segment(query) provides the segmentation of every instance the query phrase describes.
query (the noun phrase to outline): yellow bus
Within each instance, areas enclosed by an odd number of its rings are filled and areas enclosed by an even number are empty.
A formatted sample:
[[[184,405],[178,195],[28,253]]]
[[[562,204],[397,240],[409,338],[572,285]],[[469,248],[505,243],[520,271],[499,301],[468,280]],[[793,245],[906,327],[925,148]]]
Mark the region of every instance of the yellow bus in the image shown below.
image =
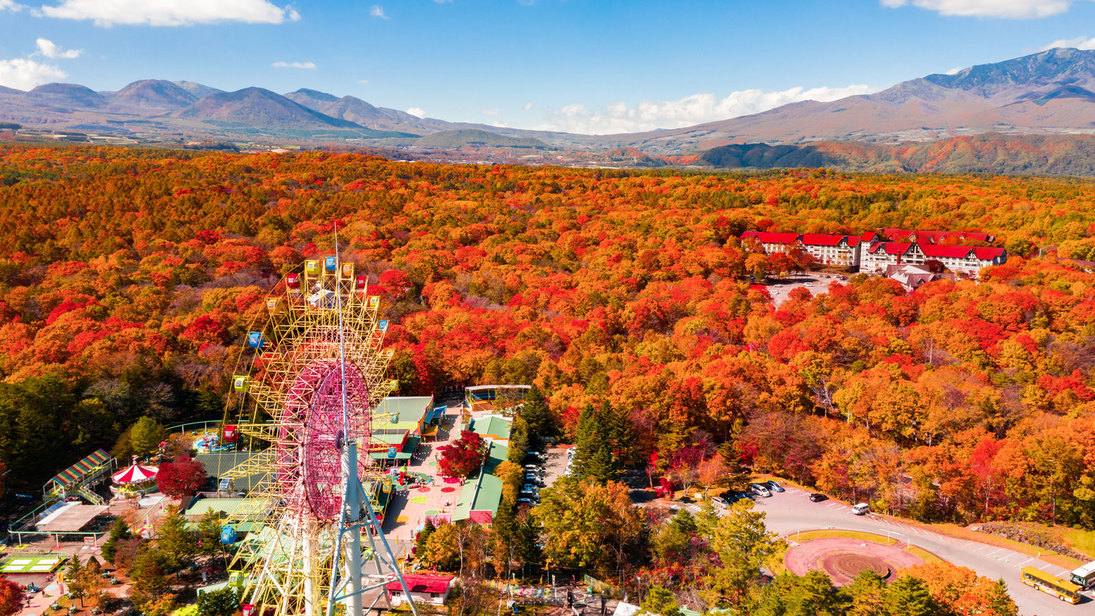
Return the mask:
[[[1082,587],[1029,566],[1022,569],[1022,580],[1025,584],[1069,603],[1075,604],[1079,602],[1081,597],[1080,591]]]

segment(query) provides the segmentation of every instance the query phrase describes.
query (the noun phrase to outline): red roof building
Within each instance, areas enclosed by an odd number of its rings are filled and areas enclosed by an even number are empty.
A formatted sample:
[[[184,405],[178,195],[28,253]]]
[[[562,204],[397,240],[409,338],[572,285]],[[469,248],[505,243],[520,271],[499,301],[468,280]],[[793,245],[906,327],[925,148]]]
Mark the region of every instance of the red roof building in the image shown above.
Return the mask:
[[[750,238],[760,243],[768,254],[787,252],[788,246],[798,246],[812,256],[817,263],[857,268],[863,273],[883,275],[888,267],[903,264],[923,265],[928,260],[939,261],[946,268],[966,276],[976,276],[981,268],[1006,262],[1006,252],[1002,247],[972,246],[965,243],[992,241],[993,237],[983,232],[965,231],[932,231],[886,228],[856,236],[808,233],[804,234],[751,231],[742,234],[742,240]]]
[[[437,605],[442,605],[448,597],[455,579],[455,576],[432,574],[404,574],[403,578],[411,595],[412,600],[416,602],[427,602]],[[398,606],[405,599],[402,588],[398,580],[385,583],[385,588],[394,605]]]

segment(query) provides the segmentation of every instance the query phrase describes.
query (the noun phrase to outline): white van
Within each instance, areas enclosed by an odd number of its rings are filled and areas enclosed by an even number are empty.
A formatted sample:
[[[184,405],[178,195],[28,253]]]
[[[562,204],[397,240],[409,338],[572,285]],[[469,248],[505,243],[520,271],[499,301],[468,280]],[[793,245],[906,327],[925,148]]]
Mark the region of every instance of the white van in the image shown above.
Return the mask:
[[[852,511],[855,515],[863,516],[870,512],[869,505],[866,503],[860,503],[853,506]]]

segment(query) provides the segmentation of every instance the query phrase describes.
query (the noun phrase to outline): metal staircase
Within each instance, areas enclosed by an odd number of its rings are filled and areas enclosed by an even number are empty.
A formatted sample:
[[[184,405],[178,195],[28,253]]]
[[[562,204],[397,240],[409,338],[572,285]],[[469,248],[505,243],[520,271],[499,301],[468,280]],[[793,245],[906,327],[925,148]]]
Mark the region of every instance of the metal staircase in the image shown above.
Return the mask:
[[[90,489],[86,486],[81,486],[75,493],[95,505],[102,505],[106,504],[105,499]]]

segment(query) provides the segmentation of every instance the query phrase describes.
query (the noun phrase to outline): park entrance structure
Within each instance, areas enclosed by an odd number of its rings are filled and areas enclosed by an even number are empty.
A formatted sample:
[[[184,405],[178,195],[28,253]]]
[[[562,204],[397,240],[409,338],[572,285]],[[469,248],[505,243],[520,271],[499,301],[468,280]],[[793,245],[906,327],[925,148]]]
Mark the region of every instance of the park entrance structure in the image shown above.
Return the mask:
[[[325,260],[305,262],[304,272],[287,275],[267,300],[268,321],[265,329],[250,332],[241,365],[248,369],[233,377],[233,393],[227,407],[223,429],[237,433],[241,444],[256,453],[223,477],[262,477],[234,516],[252,521],[230,567],[244,603],[253,616],[326,615],[358,616],[379,604],[389,608],[385,584],[406,586],[370,502],[383,481],[368,456],[357,452],[369,450],[374,409],[398,384],[385,376],[391,352],[381,349],[388,322],[378,319],[379,297],[367,295],[366,276],[354,276],[353,265],[328,256]]]

